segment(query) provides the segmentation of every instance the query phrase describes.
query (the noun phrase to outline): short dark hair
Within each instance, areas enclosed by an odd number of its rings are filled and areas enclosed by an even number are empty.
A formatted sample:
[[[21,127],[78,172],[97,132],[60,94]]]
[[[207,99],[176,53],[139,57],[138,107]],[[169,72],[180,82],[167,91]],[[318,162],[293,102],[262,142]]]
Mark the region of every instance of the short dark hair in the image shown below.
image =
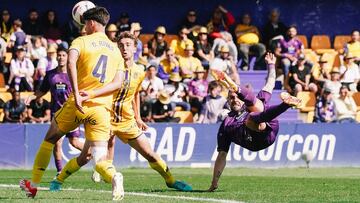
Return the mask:
[[[84,12],[83,16],[83,20],[93,20],[103,25],[104,26],[106,26],[110,19],[110,15],[106,8],[102,7],[94,7]]]
[[[351,34],[355,34],[353,33],[358,32],[360,33],[360,31],[356,29],[355,29],[351,31]]]
[[[65,48],[61,46],[57,49],[57,53],[62,52],[62,51],[68,53],[68,49]]]
[[[135,48],[137,45],[137,40],[135,36],[128,31],[123,31],[125,32],[121,32],[117,39],[118,44],[119,43],[121,39],[128,38],[132,39],[134,42]]]
[[[211,81],[208,86],[209,91],[211,91],[216,88],[220,86],[220,83],[218,81],[214,80],[215,81]]]

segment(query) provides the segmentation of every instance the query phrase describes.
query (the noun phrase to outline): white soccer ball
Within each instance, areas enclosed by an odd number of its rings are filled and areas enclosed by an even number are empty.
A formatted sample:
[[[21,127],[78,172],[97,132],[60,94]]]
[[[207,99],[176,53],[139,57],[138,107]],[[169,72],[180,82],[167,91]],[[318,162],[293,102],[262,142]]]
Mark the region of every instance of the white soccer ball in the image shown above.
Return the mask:
[[[95,4],[90,1],[80,1],[73,7],[72,12],[72,16],[73,18],[78,24],[83,25],[84,25],[82,18],[83,13],[88,10],[95,7]]]
[[[308,163],[314,159],[314,156],[312,152],[311,151],[307,151],[302,154],[302,159],[306,162]]]

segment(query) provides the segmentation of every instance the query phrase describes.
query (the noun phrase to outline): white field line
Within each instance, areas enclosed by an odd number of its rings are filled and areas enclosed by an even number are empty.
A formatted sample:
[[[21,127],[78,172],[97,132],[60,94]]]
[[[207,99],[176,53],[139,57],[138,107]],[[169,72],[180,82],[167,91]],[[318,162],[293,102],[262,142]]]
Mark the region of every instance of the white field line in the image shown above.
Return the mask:
[[[135,196],[153,197],[157,198],[174,199],[188,200],[204,202],[210,202],[229,203],[243,203],[245,202],[239,201],[222,199],[208,198],[192,197],[182,196],[178,196],[162,195],[145,193],[137,192],[125,192],[126,195]],[[61,189],[64,191],[71,191],[82,192],[87,191],[92,192],[107,193],[111,193],[111,191],[100,190],[82,189],[70,188]],[[9,184],[0,184],[0,188],[19,188],[19,185]],[[48,188],[42,187],[38,187],[39,190],[43,190],[45,191],[50,189]]]

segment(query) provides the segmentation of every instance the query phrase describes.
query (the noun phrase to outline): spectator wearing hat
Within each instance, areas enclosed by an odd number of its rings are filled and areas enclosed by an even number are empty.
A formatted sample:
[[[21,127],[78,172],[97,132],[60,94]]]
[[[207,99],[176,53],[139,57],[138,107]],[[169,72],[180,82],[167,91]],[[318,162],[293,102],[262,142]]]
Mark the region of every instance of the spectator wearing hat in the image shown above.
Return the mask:
[[[152,119],[156,122],[173,122],[178,123],[180,120],[180,118],[174,117],[175,109],[172,108],[174,107],[170,104],[171,102],[170,95],[165,91],[161,91],[157,100],[153,105],[152,108]]]
[[[10,37],[10,41],[8,45],[11,48],[20,46],[24,46],[26,45],[28,41],[25,33],[22,29],[22,23],[19,18],[13,21],[13,28],[14,32],[12,33]]]
[[[321,86],[322,86],[325,81],[326,80],[330,79],[330,73],[332,68],[330,64],[329,65],[328,60],[325,56],[327,55],[322,55],[319,59],[317,64],[313,64],[315,65],[312,67],[312,77],[315,82]]]
[[[208,124],[213,123],[217,123],[220,121],[218,117],[222,115],[223,110],[226,103],[226,99],[220,95],[222,88],[219,82],[215,81],[213,81],[209,83],[208,90],[209,91],[208,95],[204,98],[203,103],[203,105],[201,109],[200,115],[197,121],[197,123],[206,123]]]
[[[2,29],[1,37],[3,37],[4,38],[6,42],[8,42],[10,41],[10,37],[14,30],[13,29],[12,23],[10,18],[10,14],[8,10],[7,11],[6,9],[2,11],[2,15],[0,21],[1,31]]]
[[[142,86],[142,90],[145,91],[146,95],[146,101],[149,102],[155,102],[159,94],[159,92],[163,90],[164,89],[164,85],[162,80],[158,77],[155,75],[157,74],[156,67],[152,65],[151,65],[147,68],[146,75],[141,85]]]
[[[170,74],[169,81],[169,82],[166,86],[165,84],[165,89],[169,94],[170,96],[171,104],[173,107],[174,110],[177,106],[182,108],[182,110],[186,111],[190,111],[190,104],[185,101],[186,95],[186,90],[185,86],[181,81],[182,79],[179,73],[177,72],[173,72]]]
[[[167,83],[170,73],[179,71],[179,63],[175,55],[174,49],[170,48],[166,50],[166,58],[161,61],[158,67],[158,74],[157,72],[158,77],[164,81],[164,83]]]
[[[221,53],[219,51],[220,47],[225,46],[227,46],[229,49],[229,54],[230,59],[235,63],[233,64],[237,64],[238,58],[238,52],[237,47],[233,40],[232,36],[229,32],[223,31],[224,32],[220,32],[220,37],[216,38],[213,42],[213,46],[212,49],[214,52],[216,57],[217,56]]]
[[[26,51],[25,53],[25,48],[22,46],[18,46],[15,50],[15,55],[16,57],[11,60],[10,65],[10,75],[9,79],[8,84],[10,87],[15,88],[16,91],[32,91],[33,89],[33,79],[32,77],[34,73],[34,68],[33,64],[30,59],[25,57]]]
[[[317,123],[329,123],[336,122],[335,105],[333,98],[333,94],[331,92],[332,90],[328,88],[324,88],[320,97],[318,97],[316,103],[315,107],[315,111],[314,122]]]
[[[35,9],[30,9],[28,14],[28,18],[24,21],[23,28],[25,33],[32,36],[37,36],[42,35],[41,24],[40,24],[38,11]]]
[[[201,111],[203,100],[207,95],[208,89],[208,82],[205,78],[205,74],[206,72],[202,66],[199,66],[195,71],[195,78],[189,82],[188,86],[188,90],[189,100],[193,114],[198,113],[196,112],[200,113]]]
[[[343,84],[349,87],[350,91],[357,91],[357,85],[360,79],[360,76],[359,67],[355,62],[355,57],[350,53],[344,56],[344,65],[340,67],[340,72],[341,76],[340,77],[342,84]]]
[[[135,22],[131,24],[131,28],[130,32],[135,36],[137,45],[136,53],[134,55],[134,61],[137,62],[142,55],[143,49],[143,45],[140,39],[139,38],[141,31],[142,28],[140,24],[141,23]]]
[[[296,64],[296,60],[297,61],[299,56],[302,52],[304,48],[304,47],[301,41],[296,37],[297,33],[297,31],[296,27],[292,26],[288,28],[286,37],[278,42],[277,47],[275,51],[275,55],[281,59],[280,63],[283,71],[284,77],[287,77],[291,66]]]
[[[119,35],[122,32],[126,31],[130,31],[131,27],[130,18],[128,13],[124,12],[120,14],[119,19],[116,23],[116,25],[119,31]]]
[[[330,90],[333,96],[333,98],[337,98],[339,95],[340,89],[342,85],[340,81],[340,72],[338,67],[334,67],[330,73],[330,79],[327,79],[325,80],[323,88],[326,89]]]
[[[193,46],[193,42],[188,38],[189,31],[186,27],[182,27],[184,28],[181,28],[178,34],[178,39],[173,39],[170,44],[170,48],[171,48],[175,51],[175,55],[184,57],[185,55],[185,50],[186,46],[191,45]]]
[[[206,27],[201,27],[198,34],[198,39],[195,44],[196,45],[196,49],[195,56],[200,59],[202,65],[205,69],[209,69],[210,60],[211,62],[214,58],[214,52],[212,49],[212,43],[209,41],[208,36],[208,31]]]
[[[312,68],[310,64],[306,63],[305,56],[301,54],[296,62],[296,65],[291,67],[289,74],[289,80],[288,84],[291,88],[287,90],[296,96],[298,92],[305,91],[311,91],[315,93],[317,92],[317,87],[314,83],[310,82],[311,74],[311,68]]]
[[[351,123],[355,122],[355,118],[357,109],[356,104],[354,100],[349,92],[350,90],[348,86],[344,85],[340,88],[340,89],[339,97],[338,98],[334,100],[335,104],[336,120],[340,123]]]
[[[227,45],[226,45],[219,47],[219,55],[215,57],[215,58],[210,64],[210,70],[216,70],[224,72],[230,76],[232,80],[233,80],[238,84],[240,84],[240,80],[239,75],[236,68],[235,63],[231,59],[229,53],[229,49]],[[212,74],[208,74],[208,78],[207,79],[209,82],[214,80],[214,78],[210,75]]]
[[[13,89],[11,91],[12,99],[5,104],[4,109],[5,116],[4,117],[4,122],[13,123],[21,123],[25,122],[26,118],[27,118],[26,113],[26,106],[24,102],[20,99],[20,93],[17,91]]]
[[[235,22],[235,19],[231,12],[230,12],[222,6],[220,4],[214,11],[210,20],[206,27],[208,27],[207,28],[209,32],[209,36],[214,39],[215,38],[217,38],[222,37],[220,33],[220,32],[225,31],[229,31],[231,24],[232,26]]]
[[[58,66],[58,62],[56,58],[57,54],[57,50],[54,44],[52,44],[48,46],[47,52],[47,56],[43,58],[39,59],[36,69],[34,78],[35,80],[34,86],[35,84],[35,90],[37,90],[40,86],[47,72],[54,69]]]
[[[197,58],[193,57],[194,52],[194,48],[192,44],[191,46],[190,44],[186,46],[185,51],[185,56],[183,57],[179,57],[179,64],[181,75],[184,80],[185,83],[187,83],[194,77],[194,73],[193,73],[197,68],[202,66],[200,60]]]
[[[161,60],[165,59],[166,51],[168,49],[168,45],[166,41],[165,40],[166,30],[164,26],[160,26],[155,30],[154,37],[150,40],[148,41],[147,46],[148,44],[149,53],[149,57],[150,61],[148,61],[152,64],[157,65],[159,64]]]
[[[235,28],[235,35],[237,40],[237,44],[239,48],[239,54],[243,61],[242,64],[244,70],[248,70],[249,60],[249,52],[256,56],[256,64],[259,64],[263,58],[266,51],[266,48],[264,44],[260,43],[260,35],[259,31],[257,27],[253,25],[251,25],[251,19],[250,14],[247,13],[242,16],[242,20],[240,24]],[[266,67],[265,64],[264,67]]]
[[[116,43],[116,35],[118,31],[118,30],[115,24],[109,24],[106,29],[106,34],[109,39],[113,42]]]
[[[359,30],[353,30],[351,33],[351,40],[345,44],[344,51],[345,55],[349,54],[349,53],[355,57],[355,61],[359,66],[360,64],[360,36]]]

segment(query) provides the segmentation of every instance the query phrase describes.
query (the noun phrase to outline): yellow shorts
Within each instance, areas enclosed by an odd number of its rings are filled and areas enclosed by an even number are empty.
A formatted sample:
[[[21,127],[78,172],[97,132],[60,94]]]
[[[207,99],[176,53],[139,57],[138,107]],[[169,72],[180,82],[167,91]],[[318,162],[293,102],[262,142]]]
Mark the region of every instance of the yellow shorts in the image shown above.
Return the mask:
[[[88,104],[83,107],[84,114],[78,111],[75,105],[74,101],[69,100],[64,103],[63,107],[56,112],[54,118],[60,130],[65,133],[72,131],[76,128],[81,124],[84,124],[85,130],[85,138],[90,141],[108,141],[110,137],[110,120],[111,116],[110,111],[106,106],[97,104]]]
[[[112,134],[117,136],[122,142],[127,143],[128,143],[129,140],[134,139],[141,135],[142,134],[142,130],[138,127],[136,122],[135,119],[131,119],[131,120],[119,122],[120,123],[111,122],[112,128]]]

